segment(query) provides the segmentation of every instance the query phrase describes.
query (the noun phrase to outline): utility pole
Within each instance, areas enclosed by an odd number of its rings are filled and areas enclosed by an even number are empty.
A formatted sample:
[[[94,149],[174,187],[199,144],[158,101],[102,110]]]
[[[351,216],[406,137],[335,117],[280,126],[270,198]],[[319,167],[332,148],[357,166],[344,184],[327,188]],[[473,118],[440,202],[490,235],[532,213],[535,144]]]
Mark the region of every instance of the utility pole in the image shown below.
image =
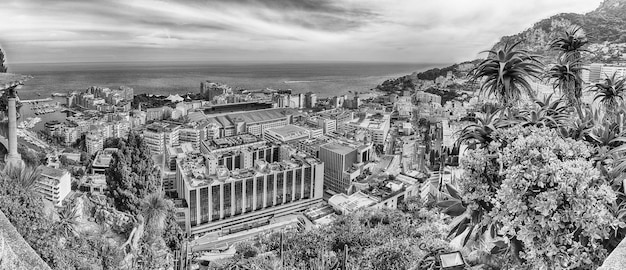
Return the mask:
[[[346,244],[344,244],[344,255],[342,267],[342,270],[347,270],[347,266],[348,250],[348,245]]]
[[[280,239],[280,256],[281,266],[281,270],[283,270],[285,265],[284,260],[284,231],[281,230]]]

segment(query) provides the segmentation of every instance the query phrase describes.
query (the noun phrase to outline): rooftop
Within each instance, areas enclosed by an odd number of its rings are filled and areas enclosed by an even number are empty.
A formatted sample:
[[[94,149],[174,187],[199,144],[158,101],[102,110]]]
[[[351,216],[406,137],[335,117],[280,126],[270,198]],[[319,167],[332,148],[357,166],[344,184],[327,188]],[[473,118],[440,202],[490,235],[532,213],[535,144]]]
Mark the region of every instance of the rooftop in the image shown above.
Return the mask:
[[[106,148],[105,150],[99,151],[93,161],[92,166],[93,167],[108,167],[110,164],[112,160],[113,156],[114,153],[118,151],[118,149],[116,148]]]
[[[206,141],[207,146],[212,150],[238,146],[255,143],[262,141],[257,137],[250,134],[242,134],[234,136],[215,139]]]
[[[344,213],[349,213],[354,211],[360,208],[366,207],[374,204],[378,202],[378,201],[374,199],[359,191],[351,195],[347,195],[342,193],[334,195],[329,199],[329,203],[334,207]]]
[[[355,151],[356,148],[346,144],[338,142],[334,142],[326,144],[325,144],[321,146],[320,147],[342,155],[345,155]]]
[[[61,178],[67,173],[69,173],[67,171],[41,165],[40,167],[41,169],[41,175],[56,179],[60,179]]]
[[[204,155],[190,155],[184,158],[178,159],[179,166],[181,167],[181,174],[186,183],[192,188],[204,186],[209,186],[215,183],[220,183],[253,177],[257,175],[267,174],[271,171],[284,171],[291,168],[296,168],[308,164],[321,162],[314,158],[307,156],[303,158],[294,155],[290,160],[284,160],[280,162],[268,163],[262,160],[258,160],[254,168],[247,169],[229,170],[223,166],[217,166],[217,174],[209,175],[208,170],[205,164]]]
[[[286,126],[268,129],[266,132],[274,133],[279,136],[283,138],[282,139],[286,141],[288,140],[300,138],[304,136],[308,136],[310,132],[306,129],[295,125],[286,125]]]
[[[367,113],[363,115],[349,123],[356,125],[362,128],[371,129],[381,129],[384,127],[383,123],[390,120],[390,115],[388,114],[384,114],[378,113],[374,114],[370,113]]]
[[[170,131],[178,127],[180,127],[180,124],[177,124],[165,122],[157,122],[147,125],[145,129],[148,131],[155,132],[161,132]]]
[[[296,110],[288,108],[271,108],[273,109],[268,109],[249,111],[225,114],[213,115],[206,117],[210,122],[214,122],[219,124],[223,127],[229,127],[233,126],[237,122],[244,122],[248,124],[260,123],[279,119],[284,118],[289,115],[293,115],[298,113]],[[196,115],[194,118],[198,118]]]

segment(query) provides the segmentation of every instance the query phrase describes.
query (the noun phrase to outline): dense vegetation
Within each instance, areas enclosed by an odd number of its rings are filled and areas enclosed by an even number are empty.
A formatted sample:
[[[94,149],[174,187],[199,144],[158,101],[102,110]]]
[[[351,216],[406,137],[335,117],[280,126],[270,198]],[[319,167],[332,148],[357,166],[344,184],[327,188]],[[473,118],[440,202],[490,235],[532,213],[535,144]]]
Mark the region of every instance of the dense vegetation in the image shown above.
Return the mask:
[[[404,76],[398,78],[385,80],[384,82],[376,87],[377,90],[389,93],[394,93],[404,91],[411,91],[415,89],[415,85],[412,79],[408,76]]]
[[[120,253],[99,235],[80,235],[72,233],[75,222],[75,216],[68,214],[59,214],[57,219],[52,219],[48,212],[55,210],[44,204],[43,200],[33,189],[34,183],[40,172],[29,167],[24,168],[5,168],[0,177],[0,208],[18,231],[29,244],[52,269],[103,269],[116,269],[112,261],[120,261]],[[107,268],[106,265],[113,267]]]
[[[143,93],[144,94],[139,94],[134,96],[131,105],[133,109],[138,109],[139,105],[141,105],[142,109],[151,108],[156,108],[165,106],[169,106],[173,107],[175,105],[171,101],[166,99],[166,96],[156,95],[151,95]]]
[[[418,198],[410,198],[405,205],[400,208],[404,211],[389,209],[363,209],[351,214],[340,216],[331,225],[302,232],[293,231],[285,232],[283,237],[285,269],[323,269],[328,269],[339,264],[343,260],[344,246],[348,247],[347,269],[407,269],[416,267],[429,250],[439,248],[450,249],[445,239],[445,225],[437,211],[426,209]],[[238,244],[235,258],[211,263],[212,269],[237,269],[236,266],[255,266],[259,269],[276,269],[280,264],[280,233],[270,233],[251,241]],[[424,249],[420,249],[420,243]]]
[[[119,150],[114,154],[112,163],[106,174],[109,191],[108,195],[117,209],[135,216],[141,216],[145,219],[146,229],[144,235],[141,239],[141,251],[138,257],[149,258],[156,256],[155,252],[166,247],[173,251],[180,248],[183,236],[182,230],[175,221],[173,204],[165,198],[161,190],[162,186],[160,172],[155,165],[148,148],[139,134],[131,132],[125,140],[119,138],[107,140],[105,147],[113,147]],[[163,262],[156,260],[139,260],[144,262],[143,266],[151,269],[161,267],[170,262]]]

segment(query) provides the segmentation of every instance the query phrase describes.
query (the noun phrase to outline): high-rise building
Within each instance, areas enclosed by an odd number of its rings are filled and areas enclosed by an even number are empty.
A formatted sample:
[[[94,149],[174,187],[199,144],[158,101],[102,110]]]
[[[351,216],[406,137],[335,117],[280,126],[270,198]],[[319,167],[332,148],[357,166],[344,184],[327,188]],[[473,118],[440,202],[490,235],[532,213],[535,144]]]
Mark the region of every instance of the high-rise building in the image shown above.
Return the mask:
[[[189,215],[185,217],[190,225],[189,235],[197,236],[210,232],[220,231],[223,236],[244,230],[261,227],[269,224],[272,219],[303,211],[322,200],[322,190],[324,164],[315,158],[295,156],[289,160],[271,163],[260,161],[254,168],[230,171],[223,167],[219,167],[215,174],[209,174],[206,165],[207,159],[200,155],[196,155],[177,160],[176,190],[180,199],[184,199],[188,203]]]
[[[320,146],[319,155],[320,160],[325,163],[324,170],[324,187],[338,193],[345,193],[350,184],[350,183],[343,180],[343,172],[350,168],[353,164],[357,162],[357,149],[347,145],[336,142],[333,142]]]
[[[104,137],[96,132],[90,132],[85,135],[85,143],[87,152],[91,155],[92,155],[103,149]]]
[[[149,125],[144,129],[143,134],[144,140],[147,146],[150,150],[153,155],[159,154],[163,154],[167,145],[175,146],[179,144],[179,134],[181,127],[179,124],[161,122],[157,122]]]
[[[313,108],[316,106],[317,102],[317,96],[316,94],[312,92],[308,92],[305,96],[305,100],[306,108]]]

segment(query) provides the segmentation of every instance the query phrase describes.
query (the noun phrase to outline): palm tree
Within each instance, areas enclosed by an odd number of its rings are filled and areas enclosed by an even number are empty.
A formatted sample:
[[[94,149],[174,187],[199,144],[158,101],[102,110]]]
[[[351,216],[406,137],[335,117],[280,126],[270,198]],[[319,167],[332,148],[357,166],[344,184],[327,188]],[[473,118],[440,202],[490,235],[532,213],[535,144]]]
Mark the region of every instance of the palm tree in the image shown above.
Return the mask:
[[[624,100],[623,96],[626,91],[625,81],[624,77],[620,78],[616,78],[616,72],[610,77],[605,78],[605,82],[596,84],[590,90],[596,92],[595,96],[594,101],[599,100],[605,109],[605,113],[613,119],[616,114],[619,102]]]
[[[588,41],[584,34],[579,33],[583,28],[579,26],[575,26],[570,29],[565,31],[562,36],[558,37],[551,41],[549,47],[554,50],[560,52],[559,58],[572,58],[576,60],[581,58],[581,54],[583,51],[587,51],[582,48],[588,43]]]
[[[459,137],[456,143],[460,145],[461,144],[467,144],[476,143],[483,147],[487,147],[492,140],[491,134],[498,128],[504,127],[507,123],[502,120],[497,113],[501,110],[496,110],[491,112],[487,112],[481,117],[475,117],[475,123],[469,125],[460,131],[459,132]]]
[[[74,236],[78,234],[77,230],[78,222],[77,220],[78,216],[77,208],[72,206],[68,205],[61,210],[58,214],[60,220],[56,224],[56,228],[60,231],[67,237]]]
[[[541,73],[542,65],[537,56],[529,54],[527,50],[516,49],[516,47],[521,41],[510,46],[506,44],[503,49],[484,51],[489,54],[488,58],[484,60],[474,69],[470,73],[472,82],[480,79],[484,80],[480,88],[480,94],[485,92],[489,95],[493,95],[503,104],[510,106],[519,100],[523,94],[527,94],[534,98],[534,92],[531,87],[529,79],[533,78],[538,79]]]
[[[39,178],[41,174],[41,170],[39,167],[35,168],[28,166],[23,165],[25,164],[16,165],[10,164],[5,166],[1,173],[5,177],[19,184],[19,186],[28,190],[34,190],[36,182]]]
[[[165,219],[171,206],[171,202],[167,201],[164,197],[163,192],[157,192],[147,195],[143,200],[142,206],[143,208],[143,214],[145,217],[146,223],[146,227],[154,232],[155,235],[160,235],[164,228],[165,224]]]
[[[545,75],[548,81],[552,81],[553,89],[559,89],[561,93],[567,100],[570,106],[576,109],[579,118],[583,118],[582,108],[580,99],[582,96],[582,83],[581,72],[583,68],[580,60],[576,59],[569,59],[563,60],[561,59],[549,69]]]
[[[569,30],[565,31],[562,36],[556,38],[550,42],[549,47],[554,50],[559,52],[556,70],[551,69],[550,74],[557,75],[554,73],[558,71],[563,74],[557,77],[563,79],[559,84],[558,83],[563,94],[567,96],[571,106],[575,107],[581,119],[583,118],[580,100],[582,96],[582,84],[581,73],[583,69],[581,65],[583,48],[588,42],[588,41],[584,35],[579,32],[583,29],[577,25]]]

